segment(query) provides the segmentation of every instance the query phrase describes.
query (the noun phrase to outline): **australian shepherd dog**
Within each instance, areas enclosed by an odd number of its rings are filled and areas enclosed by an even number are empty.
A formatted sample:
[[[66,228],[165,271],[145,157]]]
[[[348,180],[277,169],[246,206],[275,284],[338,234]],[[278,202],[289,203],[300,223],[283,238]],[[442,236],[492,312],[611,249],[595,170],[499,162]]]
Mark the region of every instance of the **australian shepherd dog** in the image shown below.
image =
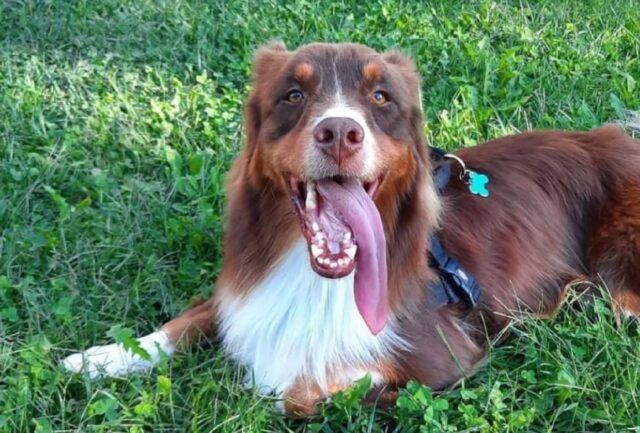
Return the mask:
[[[640,143],[612,124],[587,132],[540,131],[509,136],[458,151],[444,159],[452,176],[443,188],[436,186],[434,157],[425,140],[419,76],[412,60],[397,52],[379,53],[363,45],[313,43],[290,52],[281,42],[272,42],[256,51],[252,87],[246,103],[245,120],[246,141],[229,174],[223,268],[215,285],[214,296],[137,341],[150,356],[143,358],[118,344],[94,347],[63,359],[66,369],[96,378],[149,370],[165,354],[169,356],[205,338],[219,338],[221,349],[246,368],[247,385],[278,397],[277,409],[292,415],[312,415],[320,402],[369,374],[372,386],[370,394],[380,401],[392,402],[398,388],[412,379],[438,390],[472,373],[486,355],[487,341],[501,332],[518,311],[546,316],[559,306],[568,285],[576,280],[595,282],[607,288],[618,313],[640,314]],[[437,302],[439,272],[429,260],[434,235],[448,256],[477,281],[480,291],[477,302]],[[486,175],[486,194],[475,194],[465,176],[468,170]]]

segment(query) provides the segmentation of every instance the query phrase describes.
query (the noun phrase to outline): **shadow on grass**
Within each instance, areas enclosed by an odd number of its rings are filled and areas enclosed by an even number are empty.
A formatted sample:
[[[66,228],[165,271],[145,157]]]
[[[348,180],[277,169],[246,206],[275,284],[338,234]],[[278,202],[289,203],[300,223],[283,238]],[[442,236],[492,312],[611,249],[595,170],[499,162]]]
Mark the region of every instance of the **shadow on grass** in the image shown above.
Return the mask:
[[[59,64],[63,62],[74,64],[84,61],[91,63],[108,61],[124,68],[150,66],[180,77],[191,69],[216,71],[214,75],[235,76],[242,80],[246,79],[251,55],[256,44],[269,37],[256,29],[249,29],[249,24],[243,18],[245,5],[239,3],[229,8],[222,2],[189,2],[122,1],[109,0],[98,2],[83,1],[21,2],[7,2],[0,6],[4,29],[0,35],[0,46],[6,58],[22,58],[36,56],[48,64]]]

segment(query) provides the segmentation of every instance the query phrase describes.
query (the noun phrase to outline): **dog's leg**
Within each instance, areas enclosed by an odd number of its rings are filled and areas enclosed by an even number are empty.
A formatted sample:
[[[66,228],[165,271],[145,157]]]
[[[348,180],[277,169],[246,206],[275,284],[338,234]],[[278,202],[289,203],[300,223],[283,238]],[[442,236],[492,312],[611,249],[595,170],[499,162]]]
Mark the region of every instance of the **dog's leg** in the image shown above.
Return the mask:
[[[318,405],[331,395],[344,388],[333,383],[326,393],[313,379],[299,378],[292,385],[285,390],[280,401],[276,402],[276,408],[279,412],[291,417],[307,417],[312,416],[318,413]]]
[[[589,267],[594,276],[602,278],[612,297],[614,311],[618,322],[621,316],[640,316],[640,180],[635,180],[622,185],[610,194],[609,201],[605,204],[589,239],[588,251]]]
[[[319,404],[338,392],[342,391],[353,385],[355,381],[364,377],[370,374],[372,388],[368,395],[364,398],[363,402],[366,403],[378,404],[378,396],[383,394],[385,380],[382,374],[378,371],[380,366],[366,370],[361,370],[345,375],[339,379],[336,377],[328,377],[326,387],[321,387],[313,378],[301,377],[297,378],[289,387],[285,389],[282,395],[282,400],[278,401],[275,408],[280,412],[292,417],[307,417],[312,416],[318,413]]]
[[[343,370],[338,374],[328,377],[325,386],[321,387],[314,379],[306,377],[298,377],[281,395],[282,399],[276,403],[276,408],[279,412],[292,417],[309,417],[317,414],[320,403],[329,399],[335,394],[345,390],[361,379],[368,375],[370,379],[370,389],[361,400],[361,404],[372,405],[381,408],[389,408],[394,406],[398,396],[398,387],[406,383],[409,378],[405,376],[402,370],[396,363],[387,361],[381,361],[366,368],[355,370]]]
[[[197,342],[200,338],[211,336],[214,332],[216,322],[217,308],[213,298],[205,302],[193,307],[178,317],[168,322],[156,331],[137,339],[140,346],[149,356],[143,357],[118,343],[101,346],[95,346],[83,352],[73,354],[65,358],[62,363],[65,369],[71,372],[84,373],[91,378],[110,376],[122,376],[129,373],[150,371],[154,365],[159,363],[163,356],[171,357],[178,348],[183,349]]]

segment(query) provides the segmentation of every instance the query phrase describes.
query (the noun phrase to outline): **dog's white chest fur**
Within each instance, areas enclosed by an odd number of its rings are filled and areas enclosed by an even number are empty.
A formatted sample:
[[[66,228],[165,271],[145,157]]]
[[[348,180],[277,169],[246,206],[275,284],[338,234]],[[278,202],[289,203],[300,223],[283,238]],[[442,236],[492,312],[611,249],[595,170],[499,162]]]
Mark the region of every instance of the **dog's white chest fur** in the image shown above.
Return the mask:
[[[225,348],[231,356],[247,366],[255,384],[261,392],[281,392],[299,376],[307,380],[316,380],[320,386],[326,386],[328,380],[348,383],[371,372],[375,379],[375,366],[377,362],[388,357],[392,350],[405,345],[400,337],[394,332],[392,322],[377,336],[372,335],[358,311],[354,298],[354,274],[340,279],[327,279],[313,272],[310,266],[306,244],[301,240],[284,256],[267,277],[244,298],[221,304],[221,329]]]

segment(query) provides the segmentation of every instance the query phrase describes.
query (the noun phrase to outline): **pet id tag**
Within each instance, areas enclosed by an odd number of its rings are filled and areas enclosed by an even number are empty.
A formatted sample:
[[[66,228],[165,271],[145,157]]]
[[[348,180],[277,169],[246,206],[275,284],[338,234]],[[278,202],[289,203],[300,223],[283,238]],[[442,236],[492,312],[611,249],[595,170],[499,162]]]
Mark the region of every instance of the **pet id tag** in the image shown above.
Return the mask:
[[[467,185],[468,189],[472,194],[485,198],[489,196],[490,192],[487,186],[490,181],[488,175],[472,170],[466,168],[466,166],[463,160],[457,156],[452,154],[445,154],[444,157],[455,160],[460,165],[462,169],[459,176],[462,181]]]
[[[486,185],[489,183],[489,179],[487,175],[473,171],[474,170],[468,170],[468,186],[469,190],[472,194],[477,195],[483,197],[489,197],[489,191]]]

